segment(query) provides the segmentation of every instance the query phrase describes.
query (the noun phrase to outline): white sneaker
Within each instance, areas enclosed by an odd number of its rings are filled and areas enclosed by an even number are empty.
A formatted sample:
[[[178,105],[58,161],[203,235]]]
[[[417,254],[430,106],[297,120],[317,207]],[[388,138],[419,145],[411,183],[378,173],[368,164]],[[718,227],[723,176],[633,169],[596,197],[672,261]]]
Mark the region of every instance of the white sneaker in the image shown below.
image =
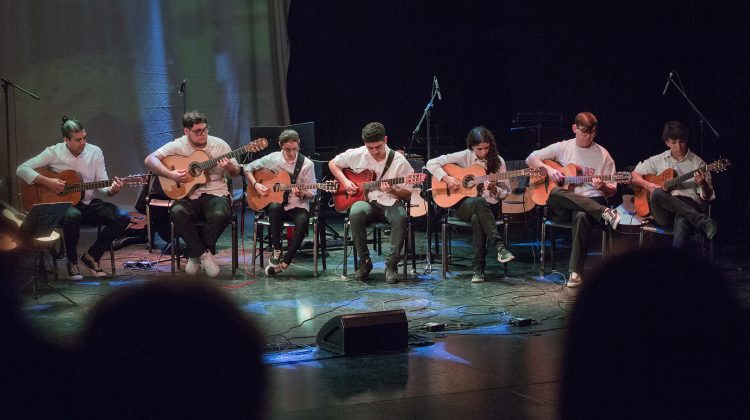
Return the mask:
[[[611,226],[614,231],[619,224],[621,217],[617,210],[613,209],[607,209],[602,215],[602,219]]]
[[[568,287],[573,288],[581,286],[582,282],[582,278],[579,274],[575,272],[571,272],[568,280],[566,284],[567,286]]]
[[[220,269],[217,263],[214,261],[213,256],[210,251],[206,251],[200,258],[202,265],[206,272],[209,277],[216,277],[220,273]]]
[[[185,270],[186,274],[191,275],[195,275],[200,271],[201,267],[201,261],[197,258],[191,258],[193,257],[189,258],[187,263],[185,267]]]

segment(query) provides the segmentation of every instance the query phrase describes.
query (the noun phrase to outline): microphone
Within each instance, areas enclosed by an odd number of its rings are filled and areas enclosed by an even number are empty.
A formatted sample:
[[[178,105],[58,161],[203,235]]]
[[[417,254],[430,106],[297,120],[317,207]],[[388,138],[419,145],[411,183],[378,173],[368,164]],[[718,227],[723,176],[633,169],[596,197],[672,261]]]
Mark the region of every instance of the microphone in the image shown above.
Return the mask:
[[[178,92],[180,96],[184,95],[186,84],[187,79],[184,79],[181,84],[180,87],[179,92]]]
[[[436,92],[439,100],[442,100],[442,97],[439,85],[438,80],[436,76],[433,76],[433,82],[436,89]]]
[[[662,94],[663,96],[666,95],[668,88],[674,72],[674,70],[671,70],[670,72],[666,83]]]

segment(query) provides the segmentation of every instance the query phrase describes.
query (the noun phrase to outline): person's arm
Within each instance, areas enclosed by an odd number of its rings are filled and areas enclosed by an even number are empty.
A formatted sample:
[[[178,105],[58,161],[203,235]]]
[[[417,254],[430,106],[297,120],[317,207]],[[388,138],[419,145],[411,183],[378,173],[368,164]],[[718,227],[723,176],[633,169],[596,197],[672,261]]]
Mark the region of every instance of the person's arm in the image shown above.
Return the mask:
[[[353,182],[346,178],[343,172],[344,166],[340,166],[336,163],[337,161],[341,162],[343,160],[342,153],[330,161],[329,162],[329,168],[333,176],[338,180],[341,185],[346,191],[347,193],[352,195],[356,193],[358,189],[357,185]]]
[[[411,197],[411,185],[390,185],[386,183],[381,183],[380,190],[392,195],[401,200],[408,201]],[[409,161],[402,157],[396,157],[392,165],[396,177],[406,177],[415,173],[415,172]]]
[[[714,199],[714,191],[710,182],[710,177],[704,172],[699,170],[695,172],[694,177],[695,181],[698,186],[698,193],[701,199],[705,201],[709,201]]]
[[[656,169],[653,163],[652,157],[641,162],[639,162],[631,173],[631,184],[640,188],[643,188],[652,193],[655,189],[662,188],[659,185],[646,180],[642,175],[652,175],[656,173]]]
[[[544,167],[550,179],[556,182],[565,177],[565,175],[556,169],[544,163],[543,160],[556,160],[556,152],[557,148],[560,143],[554,143],[544,148],[533,151],[526,159],[525,161],[528,166],[533,168]]]
[[[65,182],[59,179],[44,176],[38,173],[35,169],[45,167],[54,161],[55,157],[50,148],[45,148],[41,153],[19,165],[16,172],[18,177],[28,184],[40,185],[53,191],[59,193],[63,191],[65,187]]]
[[[156,175],[172,179],[176,182],[187,182],[187,173],[186,169],[175,169],[171,170],[164,165],[160,160],[167,155],[162,154],[163,148],[148,155],[143,163]]]

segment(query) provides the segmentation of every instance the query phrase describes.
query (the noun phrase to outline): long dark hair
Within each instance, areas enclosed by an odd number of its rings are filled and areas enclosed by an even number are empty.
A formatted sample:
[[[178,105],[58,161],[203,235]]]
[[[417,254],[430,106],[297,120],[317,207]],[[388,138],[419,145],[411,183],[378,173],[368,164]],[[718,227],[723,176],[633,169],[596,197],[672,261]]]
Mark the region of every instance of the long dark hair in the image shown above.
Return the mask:
[[[467,136],[466,144],[468,149],[471,150],[480,143],[489,143],[490,146],[486,160],[487,160],[487,169],[488,173],[494,173],[498,171],[500,167],[500,160],[498,154],[495,138],[494,137],[490,130],[483,126],[478,126],[470,130]]]

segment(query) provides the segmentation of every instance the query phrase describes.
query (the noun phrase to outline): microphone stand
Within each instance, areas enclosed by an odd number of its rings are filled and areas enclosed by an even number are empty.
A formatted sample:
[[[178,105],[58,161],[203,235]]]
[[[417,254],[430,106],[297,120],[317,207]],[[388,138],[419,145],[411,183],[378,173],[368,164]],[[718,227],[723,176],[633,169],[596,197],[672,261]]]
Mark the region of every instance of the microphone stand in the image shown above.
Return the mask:
[[[7,78],[0,77],[4,94],[5,112],[6,134],[6,140],[7,172],[6,186],[7,190],[8,203],[13,204],[12,169],[10,139],[9,116],[9,97],[8,88],[11,86],[25,93],[35,99],[40,101],[40,97],[30,92],[22,87],[15,84],[11,81],[6,79]]]
[[[695,113],[699,116],[700,120],[699,124],[700,126],[700,156],[703,157],[704,124],[709,127],[716,138],[720,138],[720,134],[717,131],[703,114],[696,106],[691,100],[686,93],[674,80],[674,78],[670,77],[668,83],[671,83],[681,94],[688,103]]]
[[[185,78],[181,83],[179,92],[178,93],[183,99],[183,116],[187,111],[187,78]]]
[[[426,155],[426,161],[431,160],[431,142],[430,133],[431,111],[434,105],[434,100],[438,93],[433,79],[433,83],[431,97],[425,108],[419,121],[412,134],[412,141],[413,141],[424,121],[425,124],[425,139],[427,148]],[[427,259],[425,273],[429,273],[431,270],[432,258],[431,235],[431,216],[430,214],[432,210],[429,205],[425,216],[426,220],[426,230],[425,234],[427,238],[428,244],[426,259]]]

